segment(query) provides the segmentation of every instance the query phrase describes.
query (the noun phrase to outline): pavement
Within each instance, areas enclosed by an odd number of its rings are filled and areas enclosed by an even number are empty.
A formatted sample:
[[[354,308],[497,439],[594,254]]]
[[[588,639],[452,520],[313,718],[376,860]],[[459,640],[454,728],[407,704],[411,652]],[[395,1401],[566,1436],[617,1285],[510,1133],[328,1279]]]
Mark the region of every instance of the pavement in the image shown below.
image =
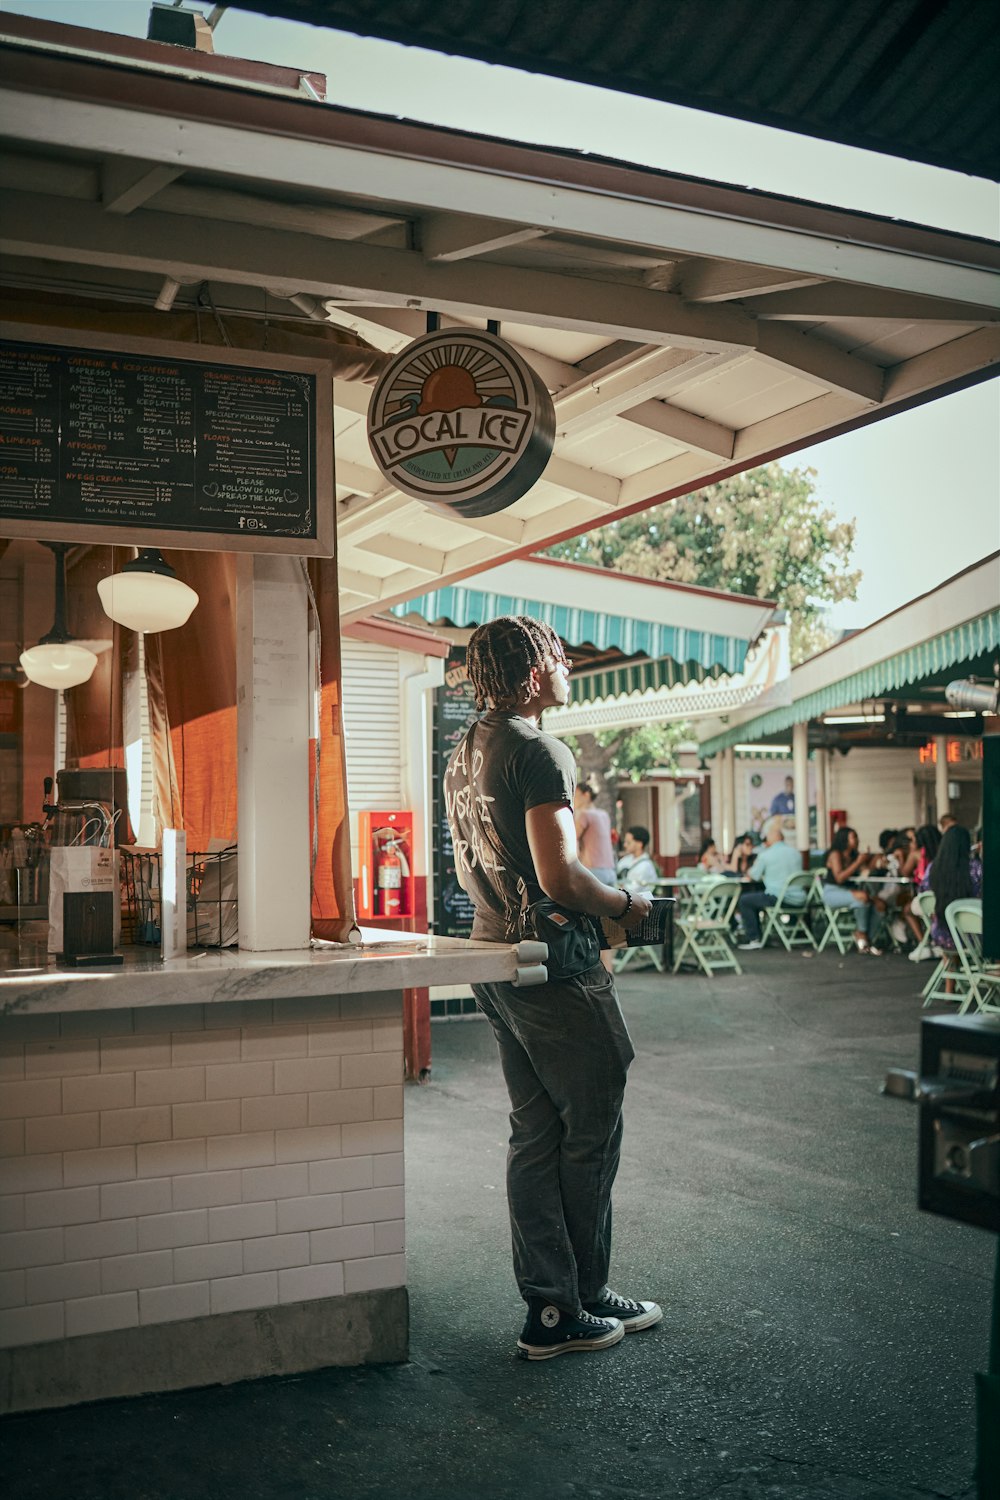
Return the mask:
[[[974,1371],[985,1370],[995,1237],[916,1210],[916,1108],[879,1092],[888,1066],[917,1067],[922,967],[903,959],[766,950],[745,955],[745,977],[660,976],[649,970],[621,976],[622,1002],[637,1049],[626,1098],[626,1135],[616,1193],[613,1286],[627,1294],[662,1302],[664,1322],[607,1350],[530,1365],[513,1357],[522,1311],[512,1278],[504,1190],[506,1102],[489,1027],[476,1019],[434,1025],[432,1081],[405,1094],[412,1350],[406,1366],[342,1370],[9,1418],[0,1427],[7,1500],[456,1500],[973,1500]]]

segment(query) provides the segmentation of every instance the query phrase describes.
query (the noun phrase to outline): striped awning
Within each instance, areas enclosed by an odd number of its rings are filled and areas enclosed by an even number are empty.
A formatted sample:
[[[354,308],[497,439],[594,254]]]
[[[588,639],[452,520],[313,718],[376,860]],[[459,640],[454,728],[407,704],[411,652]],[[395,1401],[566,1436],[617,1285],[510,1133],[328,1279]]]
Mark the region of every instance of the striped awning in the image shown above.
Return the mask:
[[[571,649],[587,644],[600,650],[616,648],[629,657],[643,653],[650,661],[617,668],[599,676],[617,677],[622,673],[637,673],[633,685],[606,688],[611,693],[703,680],[706,675],[732,674],[742,670],[749,645],[747,640],[533,599],[509,596],[454,585],[393,606],[391,611],[401,618],[415,612],[430,624],[445,620],[458,627],[475,626],[504,615],[528,614],[549,624]]]
[[[571,678],[570,704],[588,704],[607,699],[686,684],[692,681],[698,682],[727,675],[724,668],[716,664],[707,667],[697,660],[690,660],[681,664],[669,655],[651,660],[643,660],[620,664],[597,671],[575,673]]]
[[[700,745],[700,755],[708,758],[736,744],[758,740],[841,707],[888,696],[1000,646],[1000,612],[998,608],[929,639],[794,701],[790,706],[779,708],[727,730]]]

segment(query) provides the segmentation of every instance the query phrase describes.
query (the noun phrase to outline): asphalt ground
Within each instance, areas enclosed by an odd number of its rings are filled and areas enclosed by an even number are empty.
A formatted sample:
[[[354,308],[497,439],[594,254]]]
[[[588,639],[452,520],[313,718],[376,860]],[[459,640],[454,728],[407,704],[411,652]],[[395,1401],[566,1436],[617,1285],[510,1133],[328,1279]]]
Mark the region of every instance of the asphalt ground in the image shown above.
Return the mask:
[[[917,1067],[922,967],[899,959],[767,951],[745,955],[745,977],[625,975],[619,987],[637,1051],[626,1098],[626,1133],[617,1191],[613,1286],[663,1303],[664,1322],[605,1351],[528,1364],[513,1357],[523,1310],[512,1279],[504,1189],[506,1102],[490,1029],[478,1019],[433,1026],[433,1082],[405,1094],[412,1359],[404,1366],[341,1370],[10,1418],[0,1428],[7,1500],[582,1500],[972,1500],[975,1370],[985,1370],[995,1240],[984,1232],[916,1210],[916,1108],[879,1092],[887,1067]]]

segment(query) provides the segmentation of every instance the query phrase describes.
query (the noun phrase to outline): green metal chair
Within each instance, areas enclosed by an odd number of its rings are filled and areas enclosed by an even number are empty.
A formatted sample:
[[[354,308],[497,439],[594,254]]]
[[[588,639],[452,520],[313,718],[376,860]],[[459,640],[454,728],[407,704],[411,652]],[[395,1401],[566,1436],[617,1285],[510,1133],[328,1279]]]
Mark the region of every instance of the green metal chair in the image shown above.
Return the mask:
[[[945,978],[949,975],[950,965],[947,957],[940,957],[937,962],[929,978],[922,989],[923,1009],[938,1000],[954,1001],[955,995],[945,989]],[[921,941],[930,947],[932,940],[932,921],[936,906],[936,899],[933,891],[927,890],[915,895],[911,903],[911,910],[924,925],[925,933]]]
[[[973,1007],[980,1012],[1000,1012],[1000,970],[994,965],[988,965],[982,953],[982,900],[977,898],[965,898],[950,903],[945,912],[945,919],[955,945],[958,967],[952,971],[957,985],[961,984],[962,992],[948,998],[960,998],[959,1015]]]
[[[817,875],[816,891],[818,898],[815,909],[819,913],[821,922],[825,923],[817,948],[821,953],[831,942],[841,955],[854,948],[854,936],[857,926],[854,907],[829,907],[822,898],[823,879],[821,875]]]
[[[786,950],[790,951],[796,947],[810,947],[815,948],[816,944],[809,921],[810,900],[814,887],[814,872],[802,871],[791,874],[783,885],[775,905],[763,909],[761,913],[762,920],[761,933],[762,942],[766,945],[772,935],[776,935]],[[800,892],[803,899],[796,904],[788,899],[791,892]]]
[[[738,881],[722,878],[706,882],[696,893],[687,911],[675,917],[675,925],[683,940],[675,956],[673,972],[677,973],[688,950],[703,971],[710,977],[716,972],[731,971],[739,974],[743,972],[730,941],[730,924],[742,887]]]
[[[612,973],[617,974],[630,964],[641,966],[643,960],[648,960],[659,974],[665,971],[664,955],[664,948],[648,945],[619,948],[613,953],[612,962]]]

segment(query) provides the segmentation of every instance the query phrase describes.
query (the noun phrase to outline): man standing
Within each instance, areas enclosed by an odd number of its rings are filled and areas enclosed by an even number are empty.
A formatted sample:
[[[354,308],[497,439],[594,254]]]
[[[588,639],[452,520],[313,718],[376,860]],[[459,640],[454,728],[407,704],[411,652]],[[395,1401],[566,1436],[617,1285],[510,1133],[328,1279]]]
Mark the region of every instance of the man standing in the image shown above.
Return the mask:
[[[750,879],[764,883],[764,890],[746,892],[739,900],[739,912],[745,936],[738,946],[742,949],[760,949],[763,945],[761,938],[760,911],[776,904],[789,876],[802,871],[801,856],[792,846],[784,841],[781,816],[773,816],[764,826],[764,847],[749,870]],[[793,888],[786,895],[787,905],[803,905],[806,899],[805,892]]]
[[[522,990],[508,982],[472,986],[478,1004],[493,1026],[511,1104],[507,1181],[515,1275],[528,1312],[517,1346],[520,1357],[535,1360],[608,1347],[628,1332],[650,1327],[663,1316],[659,1305],[623,1297],[607,1286],[611,1243],[611,1192],[619,1161],[625,1074],[634,1054],[611,976],[600,963],[581,975]],[[539,728],[542,711],[568,700],[570,667],[559,639],[549,627],[526,616],[495,619],[474,632],[467,651],[467,667],[481,717],[452,754],[444,781],[458,877],[475,904],[474,939],[515,942],[522,905],[546,896],[574,912],[615,918],[629,929],[650,912],[648,897],[608,887],[579,862],[573,814],[575,767],[569,749]]]
[[[795,810],[794,779],[790,776],[786,776],[784,780],[784,789],[776,794],[770,803],[770,814],[785,817],[794,816]]]

